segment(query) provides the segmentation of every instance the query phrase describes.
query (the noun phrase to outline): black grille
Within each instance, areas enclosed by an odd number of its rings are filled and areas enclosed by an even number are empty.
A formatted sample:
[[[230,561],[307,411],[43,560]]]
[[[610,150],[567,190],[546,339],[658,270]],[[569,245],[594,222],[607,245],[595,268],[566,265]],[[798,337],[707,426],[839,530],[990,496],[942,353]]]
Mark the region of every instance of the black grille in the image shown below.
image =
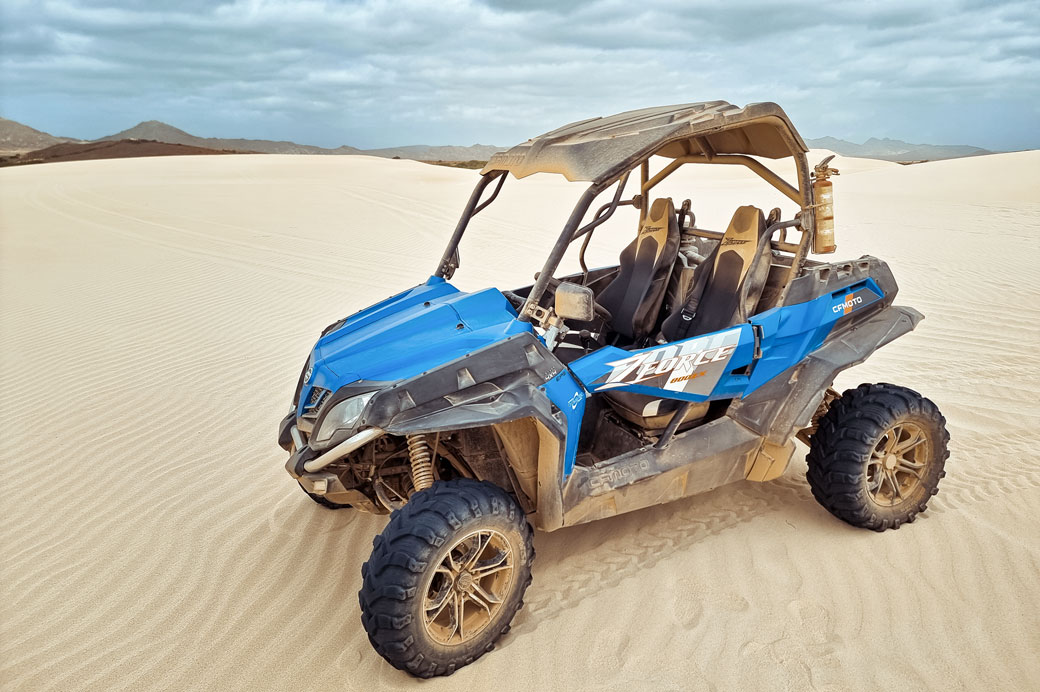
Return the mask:
[[[304,406],[304,411],[303,415],[307,417],[315,417],[331,393],[330,390],[313,387],[307,401]]]

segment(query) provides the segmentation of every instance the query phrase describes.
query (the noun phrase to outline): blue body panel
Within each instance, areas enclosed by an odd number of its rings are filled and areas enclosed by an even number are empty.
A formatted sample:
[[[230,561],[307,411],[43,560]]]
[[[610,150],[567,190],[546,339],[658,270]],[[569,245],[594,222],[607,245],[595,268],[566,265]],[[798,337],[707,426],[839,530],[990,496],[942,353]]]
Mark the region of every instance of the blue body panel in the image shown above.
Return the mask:
[[[819,348],[841,318],[880,300],[884,295],[873,279],[866,279],[805,303],[774,308],[755,316],[746,323],[701,336],[639,350],[623,350],[610,345],[580,358],[540,387],[566,419],[564,475],[569,475],[574,465],[586,396],[595,392],[616,389],[665,398],[694,401],[737,398],[748,395]],[[534,332],[532,324],[518,320],[516,311],[499,291],[492,288],[465,294],[437,276],[427,282],[356,313],[318,341],[311,355],[312,375],[300,391],[299,413],[315,386],[333,391],[355,381],[392,382],[413,377],[521,332]]]
[[[493,288],[466,294],[437,276],[426,283],[387,299],[347,318],[342,325],[319,339],[312,353],[313,374],[301,391],[298,413],[302,413],[303,406],[315,386],[334,391],[344,385],[360,380],[382,382],[391,382],[415,376],[523,331],[533,331],[532,324],[516,320],[517,313],[501,293]]]
[[[570,474],[575,462],[585,406],[586,396],[582,387],[569,371],[565,370],[540,387],[540,388],[566,418],[567,436],[565,447],[564,472],[565,477]]]
[[[841,318],[881,300],[885,295],[874,280],[868,278],[828,295],[821,296],[809,302],[772,309],[751,318],[750,323],[759,327],[761,331],[761,356],[754,365],[745,395],[757,389],[768,381],[799,362],[822,345]]]
[[[820,347],[840,319],[881,299],[884,293],[871,278],[804,303],[774,308],[751,318],[747,323],[716,332],[662,345],[631,351],[608,346],[574,361],[569,367],[589,392],[620,390],[658,397],[697,402],[744,397],[803,359],[811,352]],[[756,341],[760,356],[755,359]]]
[[[739,397],[748,387],[749,379],[747,375],[735,374],[731,372],[747,366],[753,361],[755,340],[751,324],[745,324],[707,335],[637,350],[624,350],[610,345],[572,362],[570,368],[589,392],[620,390],[651,396],[691,401]],[[705,392],[699,387],[695,391],[667,390],[658,385],[665,384],[674,371],[670,369],[652,370],[645,377],[641,371],[643,367],[659,365],[683,356],[684,349],[694,354],[718,349],[717,342],[731,347],[721,369],[718,364],[704,364],[717,371],[711,381],[713,385]],[[695,382],[702,385],[707,378]],[[616,376],[616,383],[609,382]],[[690,374],[700,373],[694,369]]]

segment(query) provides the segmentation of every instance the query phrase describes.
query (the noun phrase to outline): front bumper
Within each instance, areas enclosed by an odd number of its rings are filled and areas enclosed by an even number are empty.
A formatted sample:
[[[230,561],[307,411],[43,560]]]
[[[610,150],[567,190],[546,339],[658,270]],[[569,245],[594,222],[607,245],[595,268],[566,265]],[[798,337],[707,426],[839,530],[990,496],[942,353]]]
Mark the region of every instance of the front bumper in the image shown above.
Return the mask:
[[[296,455],[292,455],[286,465],[286,471],[297,480],[303,489],[310,494],[323,496],[330,501],[337,504],[346,504],[363,511],[378,514],[386,514],[387,510],[373,502],[369,497],[359,490],[346,488],[336,474],[326,471],[297,473],[295,466]]]
[[[296,425],[294,412],[290,412],[279,425],[279,445],[291,453],[284,468],[309,493],[322,496],[337,504],[348,504],[360,509],[375,513],[385,513],[384,509],[377,505],[367,496],[359,490],[345,487],[337,474],[323,470],[329,465],[383,435],[385,431],[379,428],[370,428],[356,433],[351,437],[323,453],[319,454],[307,446]]]

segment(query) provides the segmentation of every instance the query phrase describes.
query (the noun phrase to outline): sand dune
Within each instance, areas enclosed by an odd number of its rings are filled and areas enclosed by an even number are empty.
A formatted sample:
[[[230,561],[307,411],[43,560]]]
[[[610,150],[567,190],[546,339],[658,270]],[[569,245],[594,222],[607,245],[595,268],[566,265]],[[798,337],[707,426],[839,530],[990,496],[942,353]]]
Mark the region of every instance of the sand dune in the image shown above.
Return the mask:
[[[294,487],[273,437],[304,358],[324,324],[421,280],[431,272],[475,179],[474,172],[376,158],[267,155],[88,161],[0,170],[0,417],[3,422],[0,553],[0,684],[18,690],[203,689],[414,689],[415,683],[374,654],[358,621],[359,568],[386,519],[318,508]],[[1033,349],[1040,338],[1037,274],[1040,251],[1040,151],[909,166],[839,158],[836,184],[839,258],[873,253],[890,261],[902,288],[899,299],[928,315],[918,329],[839,378],[839,388],[876,380],[904,383],[935,399],[950,422],[952,453],[940,494],[915,524],[882,535],[851,529],[813,503],[799,461],[777,483],[738,484],[678,503],[536,537],[537,560],[527,606],[493,654],[426,689],[479,685],[499,689],[1035,689],[1040,676],[1040,578],[1040,365]],[[461,287],[528,284],[581,189],[555,176],[508,182],[501,201],[479,217],[462,246]],[[709,181],[702,171],[683,172],[670,195],[689,197],[706,228],[723,224],[737,205],[762,199],[740,174]],[[598,231],[590,259],[609,262],[635,225],[617,223]]]

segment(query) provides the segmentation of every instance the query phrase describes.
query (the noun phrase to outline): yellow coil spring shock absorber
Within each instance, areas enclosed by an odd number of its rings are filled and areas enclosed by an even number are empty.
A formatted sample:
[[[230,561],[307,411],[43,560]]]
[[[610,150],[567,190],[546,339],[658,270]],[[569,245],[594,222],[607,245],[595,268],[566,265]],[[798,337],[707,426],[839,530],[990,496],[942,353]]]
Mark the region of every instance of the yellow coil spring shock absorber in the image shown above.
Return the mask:
[[[416,491],[423,490],[432,486],[434,480],[433,469],[433,459],[429,444],[424,434],[411,434],[406,436],[409,452],[413,485]]]

